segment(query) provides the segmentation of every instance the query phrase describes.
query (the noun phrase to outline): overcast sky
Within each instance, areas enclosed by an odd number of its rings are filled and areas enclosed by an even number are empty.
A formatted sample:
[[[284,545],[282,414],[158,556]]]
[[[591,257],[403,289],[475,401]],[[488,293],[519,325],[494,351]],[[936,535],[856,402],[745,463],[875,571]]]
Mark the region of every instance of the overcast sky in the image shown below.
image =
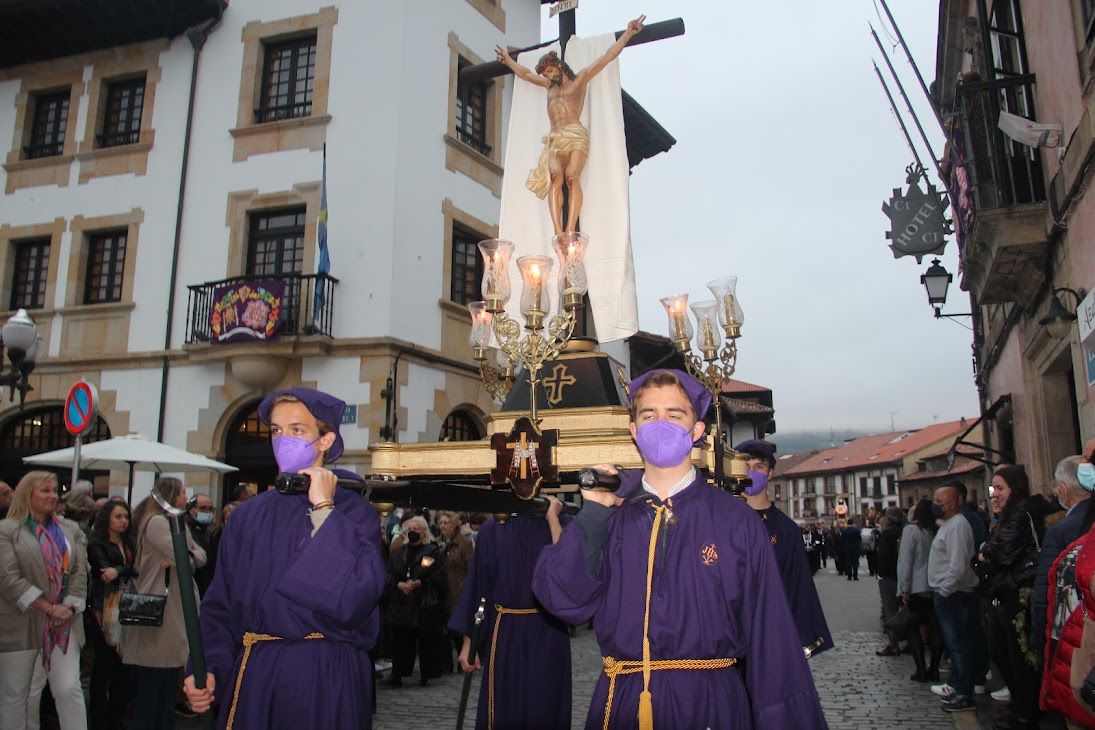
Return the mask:
[[[590,36],[624,28],[628,20],[644,12],[648,22],[683,17],[685,36],[626,49],[620,61],[623,85],[678,141],[671,151],[639,164],[631,178],[631,220],[642,329],[665,335],[667,323],[658,298],[687,291],[693,300],[711,298],[704,285],[718,274],[739,276],[738,291],[745,314],[736,377],[773,389],[779,432],[851,427],[877,431],[901,429],[978,414],[972,378],[969,319],[934,319],[919,277],[930,264],[907,257],[895,261],[884,235],[890,223],[879,207],[895,187],[904,187],[904,167],[913,160],[872,69],[871,58],[887,73],[867,26],[880,23],[873,0],[768,0],[746,4],[700,0],[582,0],[577,12],[578,35]],[[928,84],[934,78],[937,2],[888,0]],[[938,154],[942,138],[900,47],[890,53]],[[956,245],[951,241],[942,260],[955,276],[944,311],[968,312],[968,296],[958,286]],[[544,5],[543,38],[559,35]]]

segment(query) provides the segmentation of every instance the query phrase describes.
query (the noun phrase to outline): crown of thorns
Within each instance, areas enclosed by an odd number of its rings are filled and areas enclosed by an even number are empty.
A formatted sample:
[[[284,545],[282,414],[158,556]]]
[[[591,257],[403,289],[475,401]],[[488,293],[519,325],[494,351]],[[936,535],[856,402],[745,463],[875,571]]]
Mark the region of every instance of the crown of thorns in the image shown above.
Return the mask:
[[[545,69],[549,66],[555,66],[560,68],[569,78],[574,79],[575,75],[571,68],[559,57],[556,51],[551,51],[541,56],[535,69],[536,73],[542,75]]]

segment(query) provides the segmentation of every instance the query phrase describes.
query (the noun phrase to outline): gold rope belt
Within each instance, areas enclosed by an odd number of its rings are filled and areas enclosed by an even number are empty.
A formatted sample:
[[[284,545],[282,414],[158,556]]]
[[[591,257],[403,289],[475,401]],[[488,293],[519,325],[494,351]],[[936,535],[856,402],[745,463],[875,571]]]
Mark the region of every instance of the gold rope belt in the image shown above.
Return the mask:
[[[226,725],[226,730],[232,730],[240,692],[244,675],[252,648],[256,643],[275,641],[286,641],[283,637],[274,635],[250,632],[245,632],[242,641],[244,651],[239,668],[237,672],[232,701]],[[313,632],[302,638],[306,640],[314,640],[327,638],[321,633]]]
[[[614,694],[615,684],[617,676],[646,672],[648,667],[650,671],[679,670],[716,670],[729,668],[737,664],[738,658],[689,659],[651,660],[647,662],[636,660],[618,660],[611,657],[603,657],[604,674],[609,678],[609,684],[604,717],[604,729],[608,730]]]
[[[492,636],[490,655],[488,665],[489,676],[488,693],[488,730],[493,730],[494,724],[494,701],[495,697],[494,684],[494,665],[500,630],[503,615],[531,615],[540,613],[539,609],[533,608],[521,609],[509,608],[495,603],[496,616]]]

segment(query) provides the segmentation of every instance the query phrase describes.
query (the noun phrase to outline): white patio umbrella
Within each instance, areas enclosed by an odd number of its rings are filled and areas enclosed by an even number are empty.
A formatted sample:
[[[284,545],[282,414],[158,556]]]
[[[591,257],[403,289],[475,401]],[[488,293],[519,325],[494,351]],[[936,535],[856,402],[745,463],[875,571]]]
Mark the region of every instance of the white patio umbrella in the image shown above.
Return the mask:
[[[129,434],[81,446],[80,469],[129,469],[127,501],[131,503],[135,469],[157,472],[192,471],[212,471],[220,473],[236,471],[236,467],[153,440],[140,434]],[[72,466],[75,449],[71,447],[24,457],[24,463],[43,466]]]

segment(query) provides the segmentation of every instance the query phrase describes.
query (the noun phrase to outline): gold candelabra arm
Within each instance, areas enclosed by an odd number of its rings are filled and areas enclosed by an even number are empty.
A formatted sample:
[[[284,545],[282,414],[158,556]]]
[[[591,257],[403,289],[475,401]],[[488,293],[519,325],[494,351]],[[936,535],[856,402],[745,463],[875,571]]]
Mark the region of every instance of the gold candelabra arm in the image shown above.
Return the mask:
[[[511,367],[504,370],[495,366],[484,359],[479,365],[480,377],[484,387],[491,396],[500,403],[504,402],[512,388],[514,378]]]
[[[548,324],[548,333],[546,337],[540,334],[539,328],[525,327],[526,333],[522,338],[522,328],[517,321],[509,317],[504,311],[496,314],[493,321],[494,333],[499,345],[499,349],[515,364],[519,362],[525,367],[529,375],[530,399],[530,415],[533,422],[537,422],[536,388],[539,382],[538,375],[543,363],[557,357],[571,337],[577,320],[576,309],[565,309],[552,317]]]

